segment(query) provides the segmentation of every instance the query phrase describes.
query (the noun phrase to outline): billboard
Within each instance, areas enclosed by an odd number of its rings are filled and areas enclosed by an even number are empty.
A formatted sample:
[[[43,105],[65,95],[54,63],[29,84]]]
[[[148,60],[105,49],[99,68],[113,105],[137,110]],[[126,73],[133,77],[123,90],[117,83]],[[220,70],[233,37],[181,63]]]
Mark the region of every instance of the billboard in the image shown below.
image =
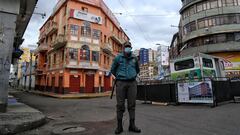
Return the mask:
[[[168,48],[170,47],[166,46],[160,46],[158,50],[159,52],[159,54],[161,58],[161,65],[168,66],[169,64],[169,53]]]
[[[213,98],[212,85],[211,81],[205,81],[201,82],[192,82],[182,83],[178,83],[178,102],[181,103],[213,103]]]
[[[233,52],[229,53],[227,52],[225,53],[214,53],[213,55],[220,57],[224,59],[224,63],[226,75],[228,77],[240,77],[240,53],[238,52]]]
[[[78,19],[87,21],[99,24],[102,24],[103,20],[102,22],[102,17],[96,15],[90,14],[92,13],[85,12],[81,10],[79,10],[71,9],[70,12],[70,17],[72,17]]]

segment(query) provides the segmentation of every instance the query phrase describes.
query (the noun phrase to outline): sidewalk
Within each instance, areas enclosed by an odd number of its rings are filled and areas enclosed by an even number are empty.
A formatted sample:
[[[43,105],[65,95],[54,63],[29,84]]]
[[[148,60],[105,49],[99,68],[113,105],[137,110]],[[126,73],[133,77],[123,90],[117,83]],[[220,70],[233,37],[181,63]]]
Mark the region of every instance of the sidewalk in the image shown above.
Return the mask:
[[[8,106],[7,111],[6,113],[0,113],[0,134],[3,135],[9,135],[18,133],[29,130],[35,128],[36,128],[44,124],[46,119],[46,118],[41,112],[26,105],[22,103],[17,102],[17,101],[13,96],[9,96]]]
[[[110,98],[111,92],[111,91],[106,92],[102,93],[81,93],[65,94],[59,94],[51,92],[41,91],[31,90],[33,91],[28,91],[28,92],[39,95],[43,96],[54,97],[52,98],[68,99],[83,99],[92,98],[107,97],[109,96]]]

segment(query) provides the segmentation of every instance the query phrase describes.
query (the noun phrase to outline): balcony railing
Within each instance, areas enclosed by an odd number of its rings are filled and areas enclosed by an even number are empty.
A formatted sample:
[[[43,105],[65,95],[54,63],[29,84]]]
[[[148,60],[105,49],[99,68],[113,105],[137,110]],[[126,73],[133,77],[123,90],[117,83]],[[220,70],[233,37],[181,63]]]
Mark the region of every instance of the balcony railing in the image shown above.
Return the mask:
[[[48,47],[47,44],[42,44],[40,45],[39,45],[35,51],[36,54],[41,52],[45,52],[48,51]]]
[[[67,40],[66,39],[66,35],[60,34],[62,35],[58,35],[54,41],[52,42],[52,46],[53,48],[60,47],[66,44]]]
[[[108,44],[110,43],[105,43],[102,48],[103,51],[107,53],[112,53],[113,51],[112,45]]]
[[[51,21],[49,26],[46,30],[46,35],[49,35],[55,32],[56,30],[57,32],[57,23],[52,21],[52,23]]]
[[[44,32],[42,33],[41,33],[39,37],[39,41],[44,40],[42,39],[46,38],[46,33]]]
[[[124,40],[119,38],[114,34],[111,36],[112,39],[120,44],[123,44],[125,41]]]

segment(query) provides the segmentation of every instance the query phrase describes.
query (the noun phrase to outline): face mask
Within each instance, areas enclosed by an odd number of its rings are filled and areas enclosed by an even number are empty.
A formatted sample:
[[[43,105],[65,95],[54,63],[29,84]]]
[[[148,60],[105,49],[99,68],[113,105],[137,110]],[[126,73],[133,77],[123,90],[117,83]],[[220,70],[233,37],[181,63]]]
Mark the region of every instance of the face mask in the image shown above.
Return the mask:
[[[125,53],[130,53],[132,48],[128,47],[127,47],[124,49]]]

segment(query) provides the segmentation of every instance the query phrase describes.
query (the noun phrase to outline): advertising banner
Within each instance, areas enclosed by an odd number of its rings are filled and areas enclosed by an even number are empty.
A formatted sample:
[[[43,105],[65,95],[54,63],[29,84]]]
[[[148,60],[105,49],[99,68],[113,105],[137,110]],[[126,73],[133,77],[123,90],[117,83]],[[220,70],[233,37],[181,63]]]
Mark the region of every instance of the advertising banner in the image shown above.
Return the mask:
[[[99,24],[102,24],[102,17],[95,15],[94,15],[90,13],[79,10],[71,9],[70,12],[70,17],[72,17],[78,19],[87,21]]]
[[[211,81],[205,81],[201,82],[192,82],[182,83],[178,83],[178,102],[181,103],[213,103],[213,98],[212,85]]]
[[[213,55],[220,57],[224,59],[224,63],[226,75],[228,77],[236,77],[236,76],[240,77],[240,53],[238,52],[233,52],[229,53],[225,52],[227,53],[214,53]]]

